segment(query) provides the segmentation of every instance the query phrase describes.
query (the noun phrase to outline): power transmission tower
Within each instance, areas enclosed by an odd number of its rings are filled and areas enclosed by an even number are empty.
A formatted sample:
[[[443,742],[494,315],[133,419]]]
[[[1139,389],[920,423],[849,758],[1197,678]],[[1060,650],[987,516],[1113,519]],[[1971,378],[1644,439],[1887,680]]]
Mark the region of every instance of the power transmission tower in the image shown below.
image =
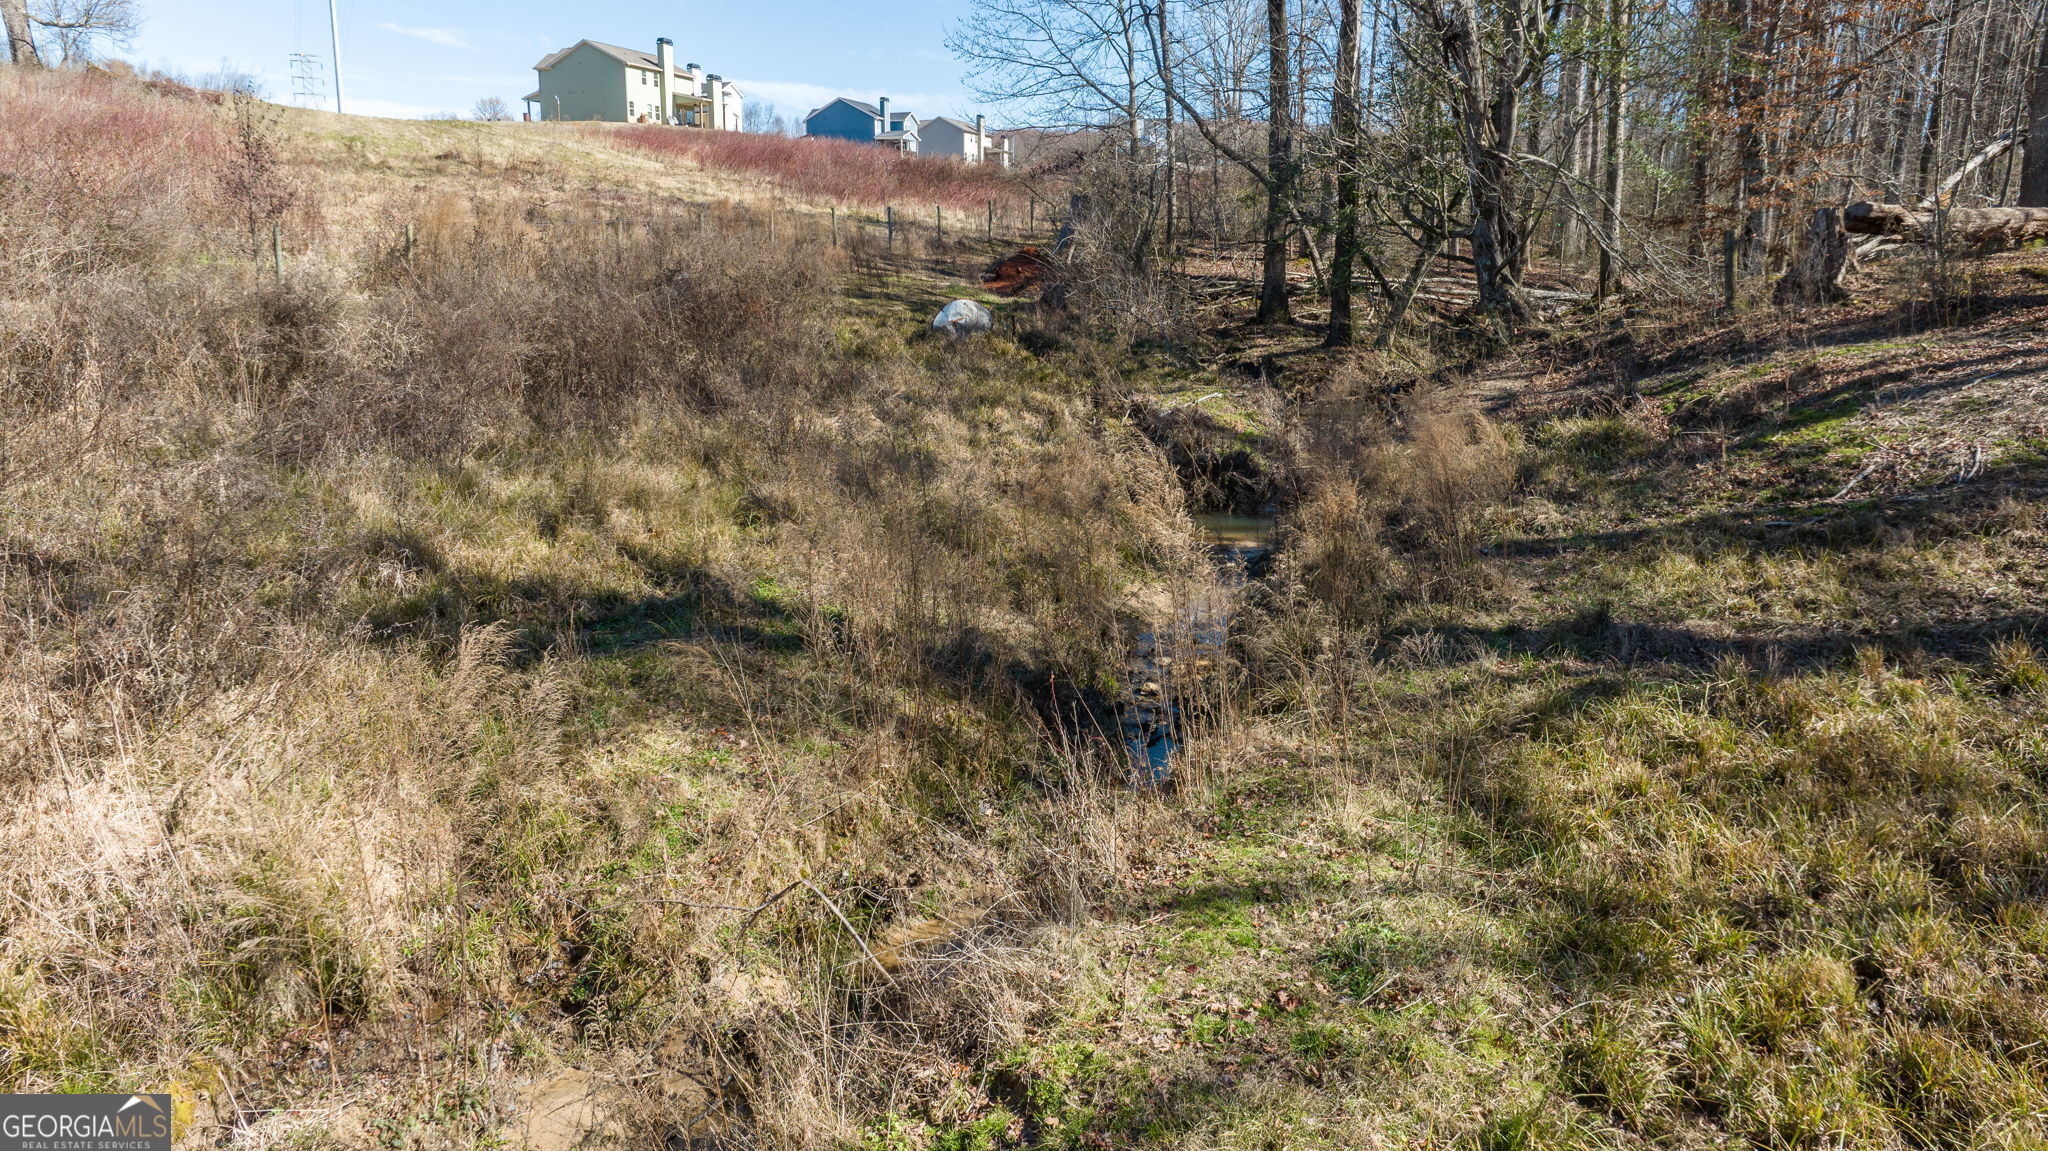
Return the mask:
[[[293,101],[295,105],[304,108],[322,107],[326,103],[324,61],[318,56],[306,53],[293,53],[290,58]]]

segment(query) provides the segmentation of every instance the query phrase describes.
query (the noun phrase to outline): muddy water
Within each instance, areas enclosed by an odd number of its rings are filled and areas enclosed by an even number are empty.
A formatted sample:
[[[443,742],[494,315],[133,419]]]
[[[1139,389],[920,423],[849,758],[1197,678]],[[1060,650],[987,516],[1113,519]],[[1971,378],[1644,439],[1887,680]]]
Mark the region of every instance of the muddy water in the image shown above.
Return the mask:
[[[1192,709],[1201,704],[1205,685],[1220,668],[1233,604],[1240,589],[1271,556],[1275,526],[1272,517],[1209,514],[1195,516],[1196,540],[1206,548],[1214,565],[1215,582],[1192,595],[1166,630],[1143,630],[1132,634],[1118,721],[1135,786],[1157,786],[1170,781],[1182,731]]]

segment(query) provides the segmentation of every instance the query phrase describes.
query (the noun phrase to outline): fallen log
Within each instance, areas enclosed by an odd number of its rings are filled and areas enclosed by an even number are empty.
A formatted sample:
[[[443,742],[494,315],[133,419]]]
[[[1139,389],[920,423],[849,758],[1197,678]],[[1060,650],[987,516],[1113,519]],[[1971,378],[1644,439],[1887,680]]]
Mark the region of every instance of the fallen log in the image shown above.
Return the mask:
[[[1850,205],[1843,213],[1846,232],[1859,235],[1890,236],[1915,243],[1930,243],[1939,240],[1975,251],[1990,251],[2019,246],[2032,241],[2048,239],[2048,208],[1959,208],[1940,210],[1865,202]]]
[[[2015,147],[2020,142],[2020,133],[2016,130],[2009,130],[1994,139],[1951,174],[1931,193],[1916,204],[1919,209],[1930,209],[1945,206],[1951,193],[1976,169]],[[1886,241],[1886,237],[1880,236],[1862,242],[1853,249],[1853,257],[1859,259],[1876,253]]]

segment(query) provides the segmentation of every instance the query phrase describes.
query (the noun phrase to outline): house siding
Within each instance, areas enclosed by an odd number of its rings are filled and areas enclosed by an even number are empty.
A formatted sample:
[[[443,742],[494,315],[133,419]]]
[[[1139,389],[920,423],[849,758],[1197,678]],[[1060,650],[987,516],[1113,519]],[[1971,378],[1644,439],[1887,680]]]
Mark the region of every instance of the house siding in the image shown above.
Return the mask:
[[[978,163],[981,158],[978,138],[970,131],[965,131],[943,120],[933,120],[920,126],[921,153],[928,155],[941,155]]]
[[[806,135],[837,138],[871,143],[876,137],[877,119],[841,101],[834,101],[806,120]]]
[[[557,119],[559,97],[559,118],[566,120],[593,120],[624,121],[628,119],[629,89],[638,97],[639,85],[628,80],[637,80],[637,70],[624,66],[614,57],[588,44],[581,44],[549,68],[539,72],[542,119]],[[644,88],[649,95],[632,101],[643,110],[659,105],[653,85]]]
[[[693,125],[737,131],[742,129],[744,94],[731,81],[705,74],[701,69],[670,68],[670,106],[665,108],[662,94],[660,44],[655,53],[641,53],[614,45],[585,41],[546,58],[536,67],[540,87],[528,98],[539,105],[542,120],[630,122],[640,120],[662,123],[671,111],[687,112]]]

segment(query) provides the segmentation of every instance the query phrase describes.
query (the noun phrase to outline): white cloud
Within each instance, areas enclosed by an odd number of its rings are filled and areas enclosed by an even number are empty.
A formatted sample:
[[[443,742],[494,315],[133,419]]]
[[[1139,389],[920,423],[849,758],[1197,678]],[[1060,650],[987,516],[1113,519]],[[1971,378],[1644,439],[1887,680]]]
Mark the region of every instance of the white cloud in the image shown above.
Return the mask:
[[[860,90],[824,86],[806,82],[735,79],[747,100],[771,102],[784,114],[797,119],[837,98],[845,97],[872,103],[883,94],[889,98],[892,110],[907,110],[921,117],[958,114],[966,106],[967,98],[964,93],[909,93],[885,90]]]
[[[465,40],[460,30],[451,28],[409,27],[383,21],[378,27],[386,31],[445,47],[466,50],[475,50],[473,45]]]

